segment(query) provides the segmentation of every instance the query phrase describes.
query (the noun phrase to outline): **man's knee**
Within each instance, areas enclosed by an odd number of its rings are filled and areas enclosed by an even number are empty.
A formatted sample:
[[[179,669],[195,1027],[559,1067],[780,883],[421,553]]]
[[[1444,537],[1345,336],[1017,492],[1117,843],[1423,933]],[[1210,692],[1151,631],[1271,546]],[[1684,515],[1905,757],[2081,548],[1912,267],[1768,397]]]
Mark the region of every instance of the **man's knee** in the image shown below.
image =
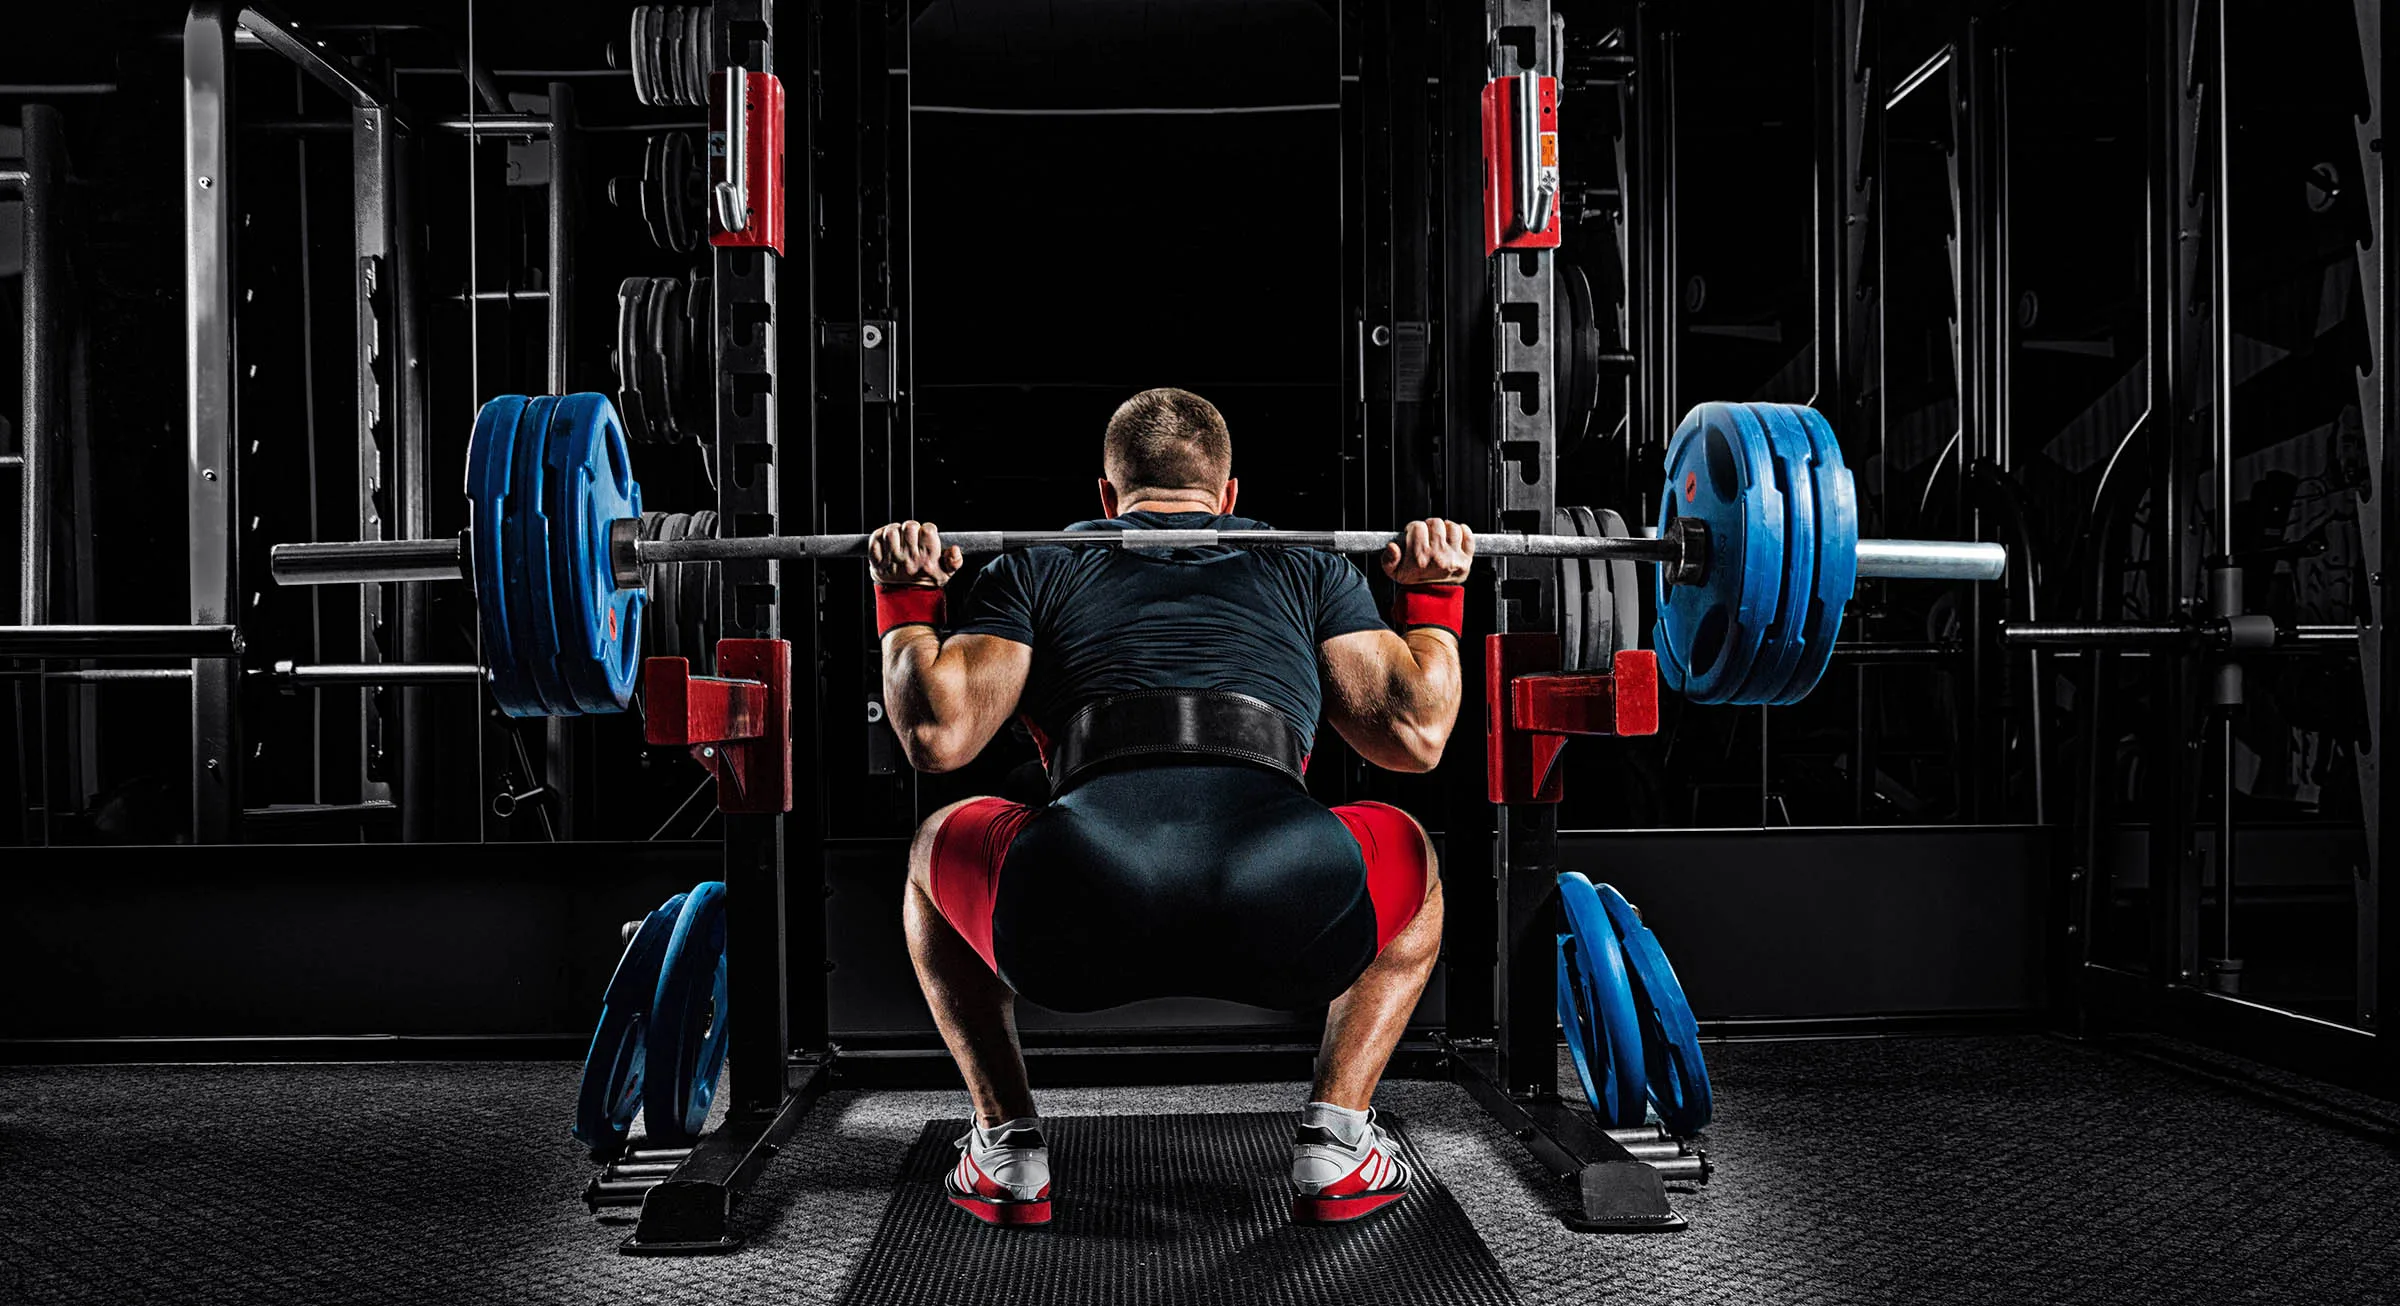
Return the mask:
[[[1437,898],[1440,888],[1440,871],[1437,851],[1430,834],[1421,823],[1412,816],[1408,816],[1409,823],[1414,827],[1422,848],[1425,888],[1425,896],[1429,901]]]

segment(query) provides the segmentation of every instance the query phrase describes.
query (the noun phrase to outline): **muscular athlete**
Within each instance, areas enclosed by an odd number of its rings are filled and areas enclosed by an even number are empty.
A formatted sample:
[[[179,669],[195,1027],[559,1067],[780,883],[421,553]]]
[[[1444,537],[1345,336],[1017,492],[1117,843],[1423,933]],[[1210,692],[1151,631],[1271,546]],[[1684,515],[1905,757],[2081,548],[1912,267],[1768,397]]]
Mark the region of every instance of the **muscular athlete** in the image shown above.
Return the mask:
[[[1216,997],[1285,1009],[1330,1003],[1315,1083],[1295,1134],[1295,1219],[1353,1220],[1398,1200],[1411,1177],[1375,1122],[1369,1101],[1438,956],[1443,906],[1432,845],[1417,821],[1380,802],[1324,808],[1289,770],[1252,760],[1185,751],[1127,757],[1074,773],[1041,807],[977,797],[935,811],[915,836],[902,908],[913,960],[933,1016],[963,1075],[978,1116],[948,1182],[952,1201],[993,1224],[1044,1223],[1050,1216],[1050,1165],[1013,1020],[1018,993],[1059,1010],[1089,1010],[1160,996]],[[1146,691],[1193,691],[1257,729],[1286,730],[1299,764],[1322,716],[1362,758],[1393,771],[1428,771],[1439,761],[1459,709],[1458,616],[1474,543],[1463,525],[1433,519],[1410,524],[1381,562],[1399,588],[1392,627],[1376,610],[1362,574],[1345,559],[1319,550],[1210,548],[1160,552],[1045,545],[992,559],[943,631],[941,590],[962,561],[930,522],[889,524],[872,537],[887,712],[913,766],[936,773],[968,763],[1013,716],[1023,716],[1058,781],[1061,740]],[[1107,426],[1099,496],[1105,518],[1069,528],[1262,529],[1265,524],[1236,516],[1229,432],[1216,408],[1192,393],[1161,388],[1127,400]]]

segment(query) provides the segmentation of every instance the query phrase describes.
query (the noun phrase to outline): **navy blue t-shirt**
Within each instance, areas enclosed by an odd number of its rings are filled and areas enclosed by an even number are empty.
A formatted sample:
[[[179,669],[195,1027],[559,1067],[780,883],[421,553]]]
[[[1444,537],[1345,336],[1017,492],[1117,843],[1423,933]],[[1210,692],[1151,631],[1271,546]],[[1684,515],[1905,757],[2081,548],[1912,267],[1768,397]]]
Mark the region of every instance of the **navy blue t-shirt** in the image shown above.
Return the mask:
[[[1385,627],[1361,572],[1340,555],[1314,549],[1217,547],[1156,551],[1109,547],[1041,546],[998,556],[978,574],[952,633],[990,635],[1029,645],[1035,650],[1020,710],[1052,738],[1076,710],[1096,699],[1139,690],[1182,688],[1239,692],[1263,700],[1283,712],[1303,741],[1314,740],[1321,710],[1318,645],[1340,635]],[[1069,529],[1270,529],[1262,522],[1234,516],[1140,511],[1114,519],[1075,523]]]

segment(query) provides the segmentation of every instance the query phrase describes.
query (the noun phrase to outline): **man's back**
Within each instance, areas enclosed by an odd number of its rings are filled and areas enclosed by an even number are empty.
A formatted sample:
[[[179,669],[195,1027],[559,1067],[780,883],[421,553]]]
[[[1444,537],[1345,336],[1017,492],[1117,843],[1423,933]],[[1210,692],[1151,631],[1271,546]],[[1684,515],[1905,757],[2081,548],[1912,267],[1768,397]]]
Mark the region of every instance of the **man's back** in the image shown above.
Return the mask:
[[[1323,704],[1318,649],[1329,638],[1384,627],[1362,575],[1344,558],[1317,550],[1208,548],[1161,552],[1100,547],[1046,546],[996,558],[978,575],[954,634],[996,636],[1030,646],[1035,654],[1019,710],[1051,738],[1078,708],[1113,695],[1153,689],[1202,689],[1247,694],[1280,710],[1303,741],[1313,739]],[[1138,511],[1113,519],[1077,523],[1068,529],[1267,529],[1262,522],[1229,515]]]

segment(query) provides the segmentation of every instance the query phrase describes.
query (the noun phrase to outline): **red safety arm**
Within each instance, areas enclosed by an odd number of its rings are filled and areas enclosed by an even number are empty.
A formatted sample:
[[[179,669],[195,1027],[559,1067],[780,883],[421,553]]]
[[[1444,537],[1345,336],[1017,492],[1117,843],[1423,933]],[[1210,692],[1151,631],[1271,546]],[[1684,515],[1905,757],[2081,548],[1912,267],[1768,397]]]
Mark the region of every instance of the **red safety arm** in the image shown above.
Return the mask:
[[[1656,653],[1641,649],[1618,650],[1608,672],[1564,672],[1557,669],[1561,659],[1559,635],[1554,632],[1491,634],[1486,638],[1487,796],[1492,803],[1557,803],[1563,798],[1563,775],[1555,766],[1568,738],[1578,735],[1631,736],[1655,734],[1659,721]]]
[[[772,639],[722,639],[717,646],[718,677],[695,677],[684,657],[654,657],[645,661],[643,680],[644,735],[648,743],[683,747],[718,779],[718,808],[731,814],[791,811],[793,800],[789,706],[790,647],[787,641]]]

